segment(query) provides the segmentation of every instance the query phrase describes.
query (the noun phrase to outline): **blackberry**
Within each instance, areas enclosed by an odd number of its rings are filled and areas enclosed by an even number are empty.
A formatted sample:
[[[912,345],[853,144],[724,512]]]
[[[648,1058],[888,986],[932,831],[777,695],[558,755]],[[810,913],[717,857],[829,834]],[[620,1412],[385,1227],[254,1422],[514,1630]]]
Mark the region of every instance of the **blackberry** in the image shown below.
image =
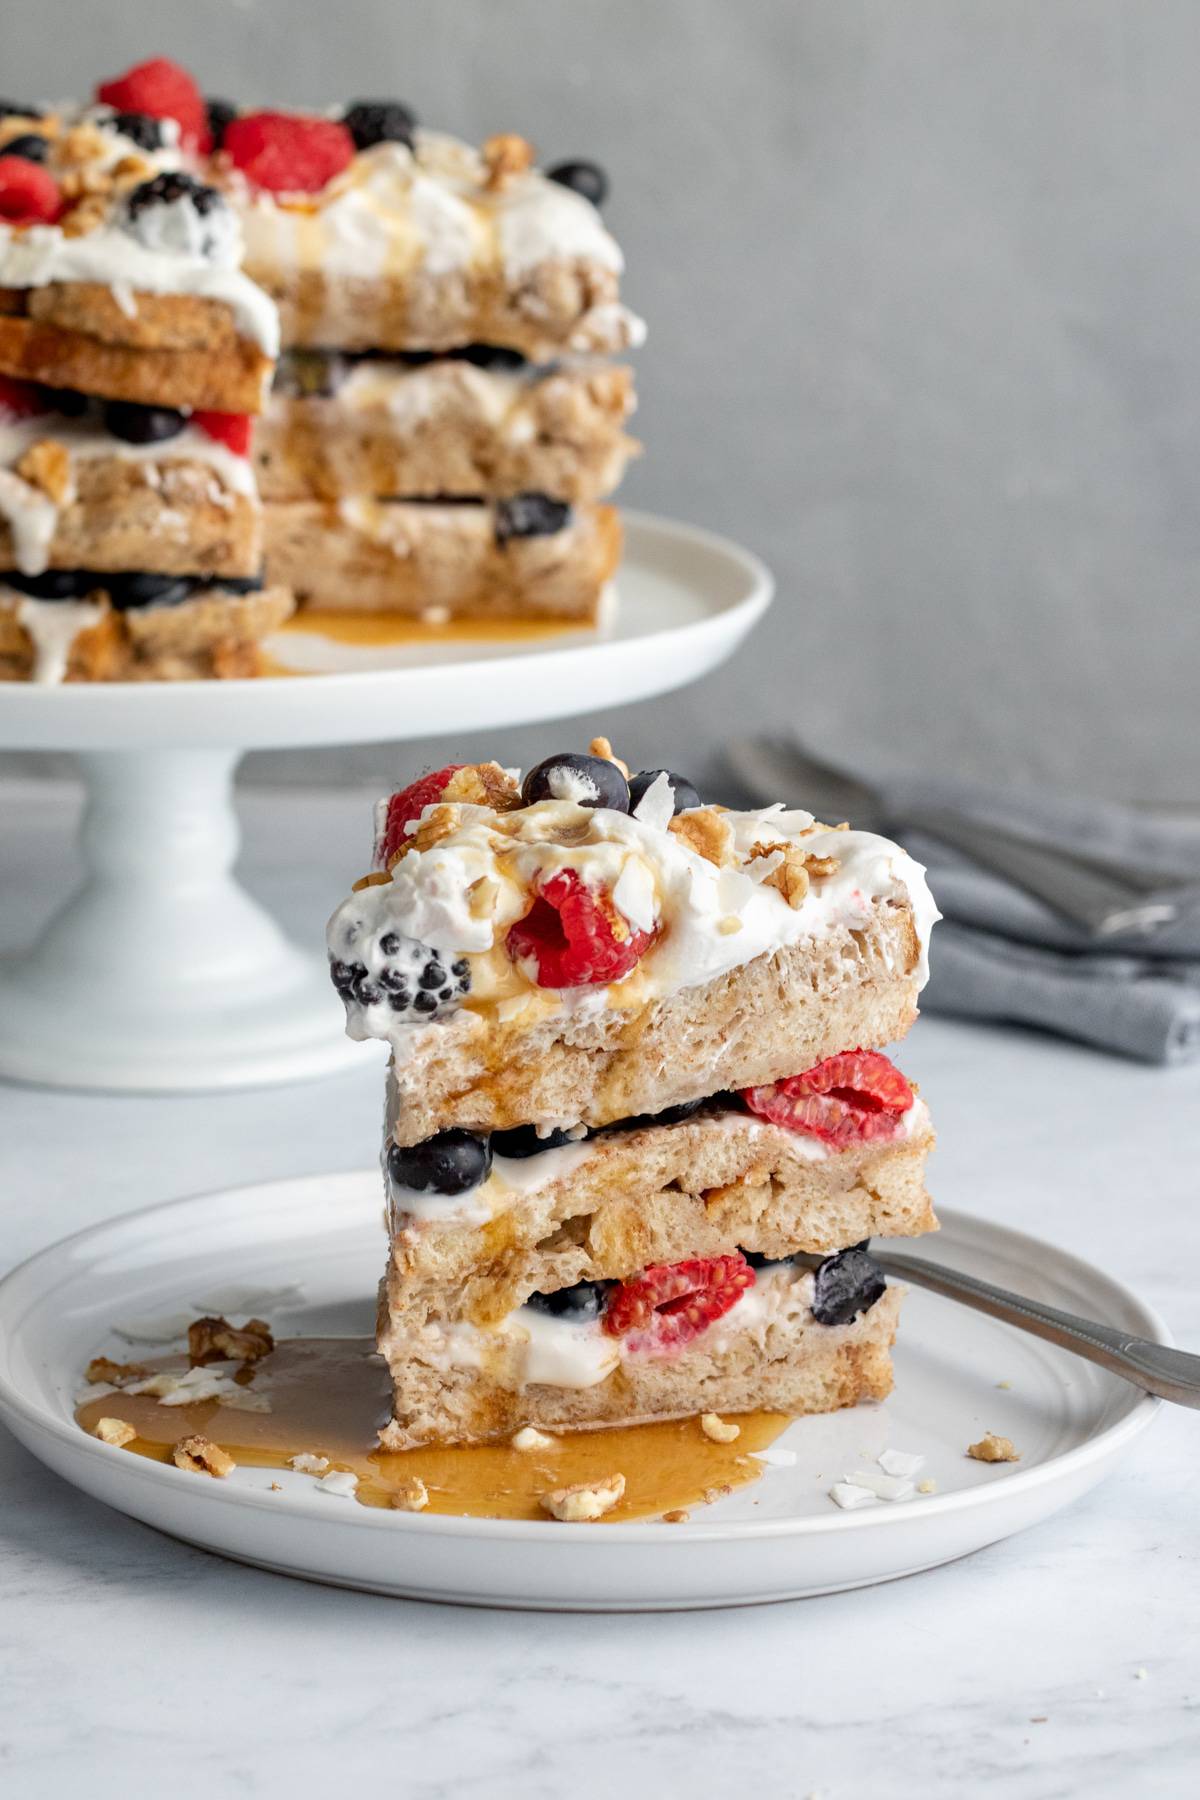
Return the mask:
[[[640,772],[631,778],[629,783],[630,801],[630,810],[634,811],[654,781],[662,774],[666,774],[673,797],[675,814],[702,805],[701,797],[693,785],[684,778],[666,770],[653,769]]]
[[[383,142],[397,142],[405,144],[410,150],[414,148],[414,136],[417,120],[411,109],[396,101],[374,100],[360,100],[353,103],[343,112],[342,122],[350,132],[357,150],[361,151]]]
[[[597,208],[602,206],[609,192],[609,183],[605,171],[596,163],[582,159],[572,159],[555,165],[545,171],[547,178],[564,186],[580,195]]]
[[[187,421],[183,413],[175,409],[121,401],[107,401],[103,409],[103,424],[110,434],[126,442],[140,445],[166,441],[182,433]]]
[[[437,1193],[450,1196],[461,1194],[479,1186],[487,1177],[492,1167],[492,1152],[488,1138],[457,1128],[450,1128],[414,1146],[402,1147],[391,1143],[387,1153],[387,1168],[389,1179],[395,1188]]]
[[[556,1129],[543,1136],[539,1136],[536,1126],[529,1124],[505,1130],[494,1132],[491,1139],[493,1152],[497,1155],[510,1158],[525,1159],[577,1141],[576,1137],[569,1131]]]
[[[886,1284],[882,1271],[869,1255],[865,1243],[844,1250],[822,1262],[815,1273],[812,1312],[819,1323],[832,1326],[846,1324],[874,1305],[885,1292]]]
[[[161,120],[151,115],[134,111],[116,113],[107,123],[109,127],[128,138],[144,151],[152,152],[164,148],[165,136]]]
[[[0,147],[0,154],[6,157],[16,156],[32,162],[42,164],[46,163],[49,145],[47,139],[40,134],[28,133],[9,140]]]
[[[448,966],[440,953],[415,939],[391,930],[384,932],[377,943],[382,965],[372,974],[364,963],[330,959],[331,980],[344,999],[367,1007],[385,1000],[392,1011],[400,1015],[413,1014],[424,1023],[453,1009],[470,987],[470,969],[466,959],[458,959]]]
[[[175,605],[187,600],[196,589],[197,578],[144,572],[107,574],[98,580],[108,590],[111,603],[117,611],[134,610],[142,607]]]
[[[589,1281],[585,1280],[550,1293],[532,1293],[524,1304],[536,1311],[574,1323],[586,1323],[600,1318],[606,1307],[609,1293],[618,1283],[606,1280]]]
[[[548,800],[570,800],[586,808],[605,808],[625,813],[629,812],[629,789],[625,778],[616,764],[604,758],[578,753],[563,753],[547,758],[528,772],[522,786],[522,801],[527,806]]]
[[[128,196],[126,206],[129,217],[135,220],[153,206],[172,204],[181,200],[189,200],[199,215],[204,216],[225,205],[219,191],[182,171],[169,171],[162,173],[135,188]]]
[[[529,491],[499,502],[496,507],[495,536],[497,544],[502,545],[513,539],[555,534],[566,526],[572,509],[568,503],[556,501],[544,494]]]
[[[227,127],[238,117],[238,108],[228,101],[218,98],[206,97],[205,102],[209,132],[212,138],[212,147],[214,151],[222,148]]]

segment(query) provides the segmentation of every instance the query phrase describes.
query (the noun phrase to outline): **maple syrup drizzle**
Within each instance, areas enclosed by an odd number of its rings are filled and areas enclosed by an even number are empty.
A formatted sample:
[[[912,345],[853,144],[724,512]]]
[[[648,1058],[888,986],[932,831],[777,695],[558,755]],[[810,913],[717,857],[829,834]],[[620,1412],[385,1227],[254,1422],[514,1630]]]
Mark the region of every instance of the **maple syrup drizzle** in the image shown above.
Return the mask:
[[[220,1445],[239,1465],[283,1469],[295,1455],[310,1453],[358,1476],[357,1500],[367,1506],[387,1508],[404,1485],[418,1476],[429,1492],[428,1512],[475,1517],[546,1520],[539,1497],[552,1488],[622,1472],[626,1480],[625,1497],[604,1521],[628,1521],[704,1504],[705,1494],[742,1487],[758,1479],[762,1467],[750,1453],[767,1447],[790,1423],[789,1415],[760,1412],[739,1415],[740,1436],[731,1444],[718,1444],[705,1437],[696,1418],[585,1432],[556,1432],[548,1448],[521,1452],[508,1443],[476,1446],[433,1445],[399,1454],[378,1449],[375,1432],[390,1412],[391,1383],[370,1339],[301,1338],[281,1341],[273,1352],[235,1377],[241,1385],[270,1393],[271,1412],[246,1412],[215,1399],[168,1408],[153,1397],[117,1391],[79,1406],[74,1417],[90,1434],[102,1417],[124,1418],[139,1434],[125,1449],[153,1460],[169,1462],[174,1444],[196,1433]],[[144,1370],[186,1371],[187,1359],[179,1355],[141,1361]]]
[[[435,624],[411,616],[385,612],[329,609],[312,607],[299,610],[278,628],[278,635],[317,635],[348,645],[375,647],[407,645],[432,646],[468,642],[491,643],[513,643],[536,642],[591,628],[586,620],[492,618],[458,618]]]

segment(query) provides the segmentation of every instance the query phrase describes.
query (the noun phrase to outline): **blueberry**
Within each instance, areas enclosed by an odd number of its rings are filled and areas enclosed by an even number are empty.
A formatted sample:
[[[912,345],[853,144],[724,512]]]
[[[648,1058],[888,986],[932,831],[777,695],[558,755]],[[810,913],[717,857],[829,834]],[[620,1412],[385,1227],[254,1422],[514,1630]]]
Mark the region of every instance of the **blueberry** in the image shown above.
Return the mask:
[[[49,148],[47,139],[43,135],[30,133],[10,139],[0,147],[0,153],[4,156],[16,156],[35,163],[45,163]]]
[[[480,369],[505,371],[519,369],[525,365],[526,359],[520,351],[503,346],[483,344],[471,344],[452,354]]]
[[[547,178],[570,189],[589,201],[597,208],[603,205],[610,189],[606,172],[594,162],[581,159],[573,159],[557,164],[546,170]]]
[[[526,775],[522,788],[522,800],[526,806],[547,800],[571,800],[584,807],[595,808],[601,807],[625,813],[629,811],[629,787],[619,768],[607,759],[585,754],[563,753],[543,760]]]
[[[761,1253],[749,1251],[743,1249],[741,1253],[750,1267],[757,1271],[768,1268],[779,1267],[789,1262],[791,1258],[771,1258]]]
[[[21,103],[5,100],[0,100],[0,118],[15,117],[25,117],[33,119],[38,119],[44,117],[44,110],[31,104]]]
[[[653,769],[640,772],[631,778],[629,783],[630,801],[630,811],[634,810],[659,775],[666,774],[673,797],[675,814],[702,805],[701,799],[697,790],[687,779],[665,770]]]
[[[447,1195],[458,1195],[477,1187],[487,1178],[492,1166],[492,1151],[488,1139],[462,1129],[452,1127],[418,1144],[404,1148],[391,1144],[387,1153],[388,1174],[393,1187]]]
[[[140,445],[167,441],[182,433],[187,421],[183,412],[171,408],[143,405],[126,401],[107,401],[103,407],[103,424],[110,434],[126,442]]]
[[[882,1272],[861,1244],[842,1251],[821,1263],[815,1273],[812,1312],[819,1323],[832,1326],[848,1323],[877,1302],[885,1291],[886,1283]]]
[[[176,605],[189,598],[197,586],[196,578],[143,572],[106,575],[97,579],[108,590],[112,606],[121,611],[154,605],[159,606]]]
[[[502,545],[512,539],[556,534],[565,526],[572,511],[568,503],[556,501],[541,493],[529,492],[499,502],[496,507],[495,524],[495,537],[498,544]]]
[[[255,576],[245,577],[231,577],[223,576],[216,579],[213,585],[218,586],[221,591],[235,595],[243,595],[248,593],[261,591],[264,585],[264,577],[260,574]]]
[[[126,204],[129,217],[134,220],[143,212],[156,205],[168,205],[183,199],[189,200],[200,215],[204,216],[225,205],[219,191],[182,171],[169,171],[160,174],[135,188],[129,195]]]
[[[91,403],[89,396],[67,388],[43,388],[43,395],[48,406],[63,417],[79,417],[87,412]]]
[[[151,152],[164,148],[165,138],[162,122],[159,118],[140,112],[131,111],[118,113],[107,121],[110,128],[117,131],[134,142],[144,151]]]
[[[356,148],[361,151],[382,142],[401,142],[412,150],[417,121],[413,111],[397,101],[376,100],[355,102],[343,112],[342,121],[353,137]]]
[[[671,1125],[682,1122],[691,1117],[706,1103],[705,1096],[669,1107],[655,1114],[635,1115],[615,1122],[602,1128],[604,1132],[628,1131],[661,1125]]]
[[[524,1303],[534,1310],[575,1323],[583,1323],[598,1319],[605,1310],[609,1293],[617,1283],[605,1280],[585,1281],[548,1293],[532,1293]]]
[[[506,1130],[494,1132],[491,1140],[494,1153],[503,1157],[524,1159],[578,1141],[569,1131],[556,1129],[543,1136],[539,1136],[535,1125],[528,1124]]]
[[[89,571],[51,569],[34,576],[23,575],[16,571],[6,571],[2,577],[5,584],[33,598],[52,601],[73,599],[86,595],[100,585],[106,585],[111,578],[98,576]]]
[[[228,101],[218,98],[206,97],[205,102],[208,126],[213,142],[213,150],[219,150],[223,146],[225,134],[228,127],[238,116],[238,108]]]

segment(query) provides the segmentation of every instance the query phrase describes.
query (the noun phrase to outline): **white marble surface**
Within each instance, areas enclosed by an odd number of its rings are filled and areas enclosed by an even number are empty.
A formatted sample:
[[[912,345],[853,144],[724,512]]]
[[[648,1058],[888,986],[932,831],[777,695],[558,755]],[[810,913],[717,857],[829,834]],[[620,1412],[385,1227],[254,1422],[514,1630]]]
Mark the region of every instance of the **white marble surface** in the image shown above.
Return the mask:
[[[24,1800],[74,1795],[259,1796],[370,1785],[415,1800],[598,1798],[622,1791],[687,1796],[946,1797],[1177,1796],[1194,1791],[1200,1743],[1200,1546],[1196,1531],[1200,1417],[1171,1409],[1136,1446],[1133,1460],[1084,1502],[1043,1526],[947,1568],[871,1591],[744,1612],[613,1618],[464,1612],[312,1587],[216,1560],[93,1505],[51,1476],[0,1431],[0,1793]],[[998,1216],[1081,1252],[1133,1282],[1169,1318],[1181,1343],[1200,1349],[1198,1162],[1200,1158],[1200,1072],[1156,1073],[1026,1036],[923,1021],[902,1059],[935,1105],[941,1139],[931,1183],[944,1202]],[[102,1216],[211,1186],[369,1163],[379,1124],[378,1072],[370,1069],[321,1084],[230,1096],[143,1100],[0,1087],[0,1267]],[[328,907],[362,862],[368,826],[362,795],[255,796],[244,805],[251,841],[246,876],[316,943]],[[15,786],[0,801],[0,935],[13,948],[69,873],[70,794]]]

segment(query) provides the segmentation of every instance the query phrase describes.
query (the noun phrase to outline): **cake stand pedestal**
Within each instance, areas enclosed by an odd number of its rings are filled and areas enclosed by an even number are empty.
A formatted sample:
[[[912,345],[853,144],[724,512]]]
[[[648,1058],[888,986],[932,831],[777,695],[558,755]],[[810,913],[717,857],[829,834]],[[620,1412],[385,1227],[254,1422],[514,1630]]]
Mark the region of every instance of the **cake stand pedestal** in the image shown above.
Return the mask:
[[[332,1073],[373,1053],[344,1037],[343,1016],[322,960],[296,947],[231,873],[240,841],[231,784],[244,750],[406,739],[569,716],[657,695],[708,673],[734,650],[770,603],[772,578],[757,558],[712,534],[662,520],[630,514],[616,619],[598,633],[564,633],[537,640],[365,647],[294,633],[271,643],[272,654],[313,678],[159,684],[0,685],[0,746],[76,751],[88,795],[79,840],[82,885],[26,952],[0,959],[0,1076],[72,1088],[180,1092],[261,1085]]]

